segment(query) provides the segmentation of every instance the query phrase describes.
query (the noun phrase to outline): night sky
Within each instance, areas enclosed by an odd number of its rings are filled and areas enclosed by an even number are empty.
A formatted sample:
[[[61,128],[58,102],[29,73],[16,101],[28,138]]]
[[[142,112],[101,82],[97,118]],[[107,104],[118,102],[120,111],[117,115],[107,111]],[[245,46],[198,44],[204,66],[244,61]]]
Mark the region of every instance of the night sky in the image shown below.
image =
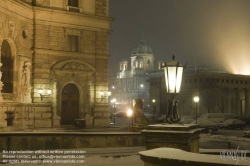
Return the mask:
[[[174,53],[176,60],[183,64],[188,63],[188,66],[194,66],[196,61],[196,65],[206,65],[224,67],[231,73],[236,74],[250,74],[250,0],[109,0],[109,16],[116,19],[111,23],[111,32],[109,39],[110,42],[109,49],[110,56],[109,61],[109,75],[114,77],[119,70],[119,61],[123,59],[127,59],[130,66],[130,58],[132,50],[140,41],[143,33],[146,44],[152,48],[156,63],[160,59],[165,59],[167,62],[172,60],[171,58]]]

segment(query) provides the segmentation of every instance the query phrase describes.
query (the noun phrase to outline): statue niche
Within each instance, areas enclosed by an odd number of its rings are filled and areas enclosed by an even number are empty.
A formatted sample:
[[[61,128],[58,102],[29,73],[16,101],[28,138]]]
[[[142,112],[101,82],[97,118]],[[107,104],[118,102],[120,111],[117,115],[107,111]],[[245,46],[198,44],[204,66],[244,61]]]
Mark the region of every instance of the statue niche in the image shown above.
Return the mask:
[[[149,124],[149,121],[145,115],[144,116],[143,109],[143,103],[141,99],[137,98],[133,100],[133,104],[134,120],[136,125],[145,125]]]

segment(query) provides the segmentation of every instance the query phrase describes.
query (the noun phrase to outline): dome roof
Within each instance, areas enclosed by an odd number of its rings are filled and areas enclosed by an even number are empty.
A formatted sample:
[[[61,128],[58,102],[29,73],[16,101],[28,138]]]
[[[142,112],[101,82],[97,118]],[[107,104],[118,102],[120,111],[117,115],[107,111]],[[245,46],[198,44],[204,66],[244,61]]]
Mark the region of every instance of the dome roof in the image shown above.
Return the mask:
[[[135,60],[143,60],[143,57],[139,55],[137,56],[136,56]]]
[[[141,41],[138,45],[133,48],[132,53],[133,54],[153,54],[152,49],[147,45],[146,45],[144,40],[141,40]]]

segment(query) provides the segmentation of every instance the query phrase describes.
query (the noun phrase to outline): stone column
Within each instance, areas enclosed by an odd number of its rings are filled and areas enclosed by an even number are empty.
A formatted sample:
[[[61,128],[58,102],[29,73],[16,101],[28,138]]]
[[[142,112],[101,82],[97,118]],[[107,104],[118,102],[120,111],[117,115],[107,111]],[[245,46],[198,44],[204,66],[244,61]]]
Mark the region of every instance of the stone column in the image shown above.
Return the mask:
[[[232,112],[231,103],[231,89],[229,88],[227,88],[226,95],[226,103],[227,101],[226,106],[227,106],[226,111],[227,113],[231,113]]]
[[[250,115],[250,109],[249,111],[250,107],[249,109],[250,104],[249,101],[250,103],[249,98],[249,89],[245,89],[245,115]]]
[[[241,109],[240,111],[241,107],[240,95],[240,91],[237,87],[236,92],[236,112],[234,112],[238,115],[242,114],[241,113]]]
[[[168,147],[180,149],[190,152],[199,153],[199,134],[204,130],[203,128],[199,128],[198,125],[194,124],[180,125],[182,124],[157,124],[153,125],[148,125],[146,130],[141,130],[141,134],[145,136],[146,140],[146,148],[147,150],[161,147]]]

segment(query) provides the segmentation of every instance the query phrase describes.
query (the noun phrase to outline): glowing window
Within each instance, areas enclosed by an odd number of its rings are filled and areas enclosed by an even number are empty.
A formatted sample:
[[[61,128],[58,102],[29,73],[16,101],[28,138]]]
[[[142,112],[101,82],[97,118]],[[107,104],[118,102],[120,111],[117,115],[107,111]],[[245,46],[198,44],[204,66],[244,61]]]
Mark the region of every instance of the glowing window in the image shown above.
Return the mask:
[[[13,60],[11,50],[11,48],[9,44],[6,40],[4,40],[1,47],[1,60],[2,64],[3,64],[1,68],[2,74],[2,76],[1,81],[2,81],[4,85],[2,91],[4,93],[13,93]]]
[[[140,62],[140,68],[144,67],[143,66],[143,62]]]

